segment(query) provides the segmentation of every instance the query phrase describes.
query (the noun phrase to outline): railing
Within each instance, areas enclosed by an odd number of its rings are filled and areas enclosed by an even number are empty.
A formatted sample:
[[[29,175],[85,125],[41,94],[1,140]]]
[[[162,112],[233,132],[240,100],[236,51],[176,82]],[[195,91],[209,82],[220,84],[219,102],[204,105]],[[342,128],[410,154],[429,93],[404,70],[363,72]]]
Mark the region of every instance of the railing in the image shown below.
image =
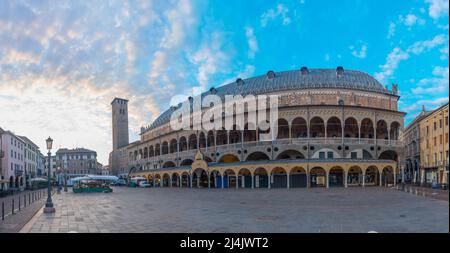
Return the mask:
[[[311,145],[338,145],[343,143],[345,145],[373,145],[384,146],[403,147],[403,142],[399,140],[369,139],[371,138],[343,138],[339,137],[331,138],[321,138],[302,138],[280,139],[269,141],[252,141],[241,143],[241,142],[200,148],[201,151],[208,153],[216,151],[220,153],[237,150],[242,148],[246,149],[269,146],[298,145],[305,145],[309,143]],[[190,157],[196,153],[198,149],[193,149],[189,150],[185,150],[178,153],[171,153],[159,156],[155,156],[143,159],[130,161],[130,165],[134,165],[159,162],[159,160],[174,160],[178,157],[183,158]]]

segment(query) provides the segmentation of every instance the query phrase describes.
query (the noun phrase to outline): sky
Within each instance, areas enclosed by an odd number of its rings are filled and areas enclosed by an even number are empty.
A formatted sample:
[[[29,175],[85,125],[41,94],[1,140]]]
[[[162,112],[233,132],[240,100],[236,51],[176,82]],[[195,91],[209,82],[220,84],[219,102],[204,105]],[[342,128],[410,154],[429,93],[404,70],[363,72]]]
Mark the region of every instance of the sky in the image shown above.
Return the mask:
[[[72,0],[0,0],[0,127],[28,137],[45,151],[45,139],[50,135],[54,140],[54,149],[82,147],[97,150],[99,162],[106,164],[112,147],[111,102],[114,96],[129,99],[129,118],[130,142],[139,139],[140,127],[148,125],[173,102],[180,98],[243,78],[264,74],[269,70],[282,71],[298,69],[303,66],[311,68],[335,68],[342,65],[346,69],[361,70],[372,75],[384,85],[399,84],[399,110],[406,112],[405,125],[421,111],[422,104],[429,110],[449,101],[449,45],[448,0],[411,0],[407,1],[369,0],[344,0],[340,1],[322,0],[229,0],[225,1],[181,0],[102,1]]]

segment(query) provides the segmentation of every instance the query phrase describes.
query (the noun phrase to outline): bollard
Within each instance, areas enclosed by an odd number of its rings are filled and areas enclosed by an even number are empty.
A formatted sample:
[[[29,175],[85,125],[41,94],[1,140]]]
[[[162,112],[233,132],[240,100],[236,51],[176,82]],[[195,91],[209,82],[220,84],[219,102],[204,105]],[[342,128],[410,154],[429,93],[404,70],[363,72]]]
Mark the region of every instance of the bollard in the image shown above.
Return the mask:
[[[4,220],[4,203],[2,200],[2,220]]]
[[[12,199],[12,214],[14,214],[14,196]]]

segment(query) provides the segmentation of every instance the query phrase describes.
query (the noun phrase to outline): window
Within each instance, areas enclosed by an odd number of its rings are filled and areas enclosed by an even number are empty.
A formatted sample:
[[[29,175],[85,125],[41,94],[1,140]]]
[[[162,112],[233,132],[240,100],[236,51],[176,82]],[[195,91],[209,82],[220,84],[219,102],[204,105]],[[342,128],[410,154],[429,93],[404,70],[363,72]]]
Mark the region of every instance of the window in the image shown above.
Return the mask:
[[[437,153],[434,153],[434,163],[436,166],[437,162]]]
[[[319,152],[319,157],[320,159],[324,159],[325,157],[325,152]]]
[[[445,135],[445,143],[448,143],[449,139],[449,136],[447,132]]]
[[[437,128],[437,125],[435,121],[433,124],[434,126],[434,130],[438,129]]]
[[[433,138],[434,142],[434,146],[438,145],[437,144],[437,138],[435,137]]]
[[[443,136],[441,135],[439,135],[439,144],[443,144]]]
[[[445,125],[449,126],[448,125],[448,120],[449,122],[448,118],[449,119],[448,115],[445,119]]]
[[[333,152],[331,151],[330,150],[327,154],[327,158],[332,159],[333,157]]]
[[[357,159],[357,152],[351,152],[351,159]]]
[[[442,128],[442,119],[440,119],[439,122],[439,127]]]

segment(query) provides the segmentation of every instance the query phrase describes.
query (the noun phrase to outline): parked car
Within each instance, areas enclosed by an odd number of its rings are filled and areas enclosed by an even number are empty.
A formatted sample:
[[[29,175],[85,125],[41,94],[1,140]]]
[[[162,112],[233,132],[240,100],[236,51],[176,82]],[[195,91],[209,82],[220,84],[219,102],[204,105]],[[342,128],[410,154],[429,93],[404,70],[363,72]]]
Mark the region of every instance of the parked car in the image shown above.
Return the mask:
[[[119,179],[111,183],[112,186],[123,186],[127,185],[125,180],[123,179]]]
[[[151,187],[151,186],[148,182],[144,181],[140,181],[139,183],[139,187],[143,188],[147,188]]]

